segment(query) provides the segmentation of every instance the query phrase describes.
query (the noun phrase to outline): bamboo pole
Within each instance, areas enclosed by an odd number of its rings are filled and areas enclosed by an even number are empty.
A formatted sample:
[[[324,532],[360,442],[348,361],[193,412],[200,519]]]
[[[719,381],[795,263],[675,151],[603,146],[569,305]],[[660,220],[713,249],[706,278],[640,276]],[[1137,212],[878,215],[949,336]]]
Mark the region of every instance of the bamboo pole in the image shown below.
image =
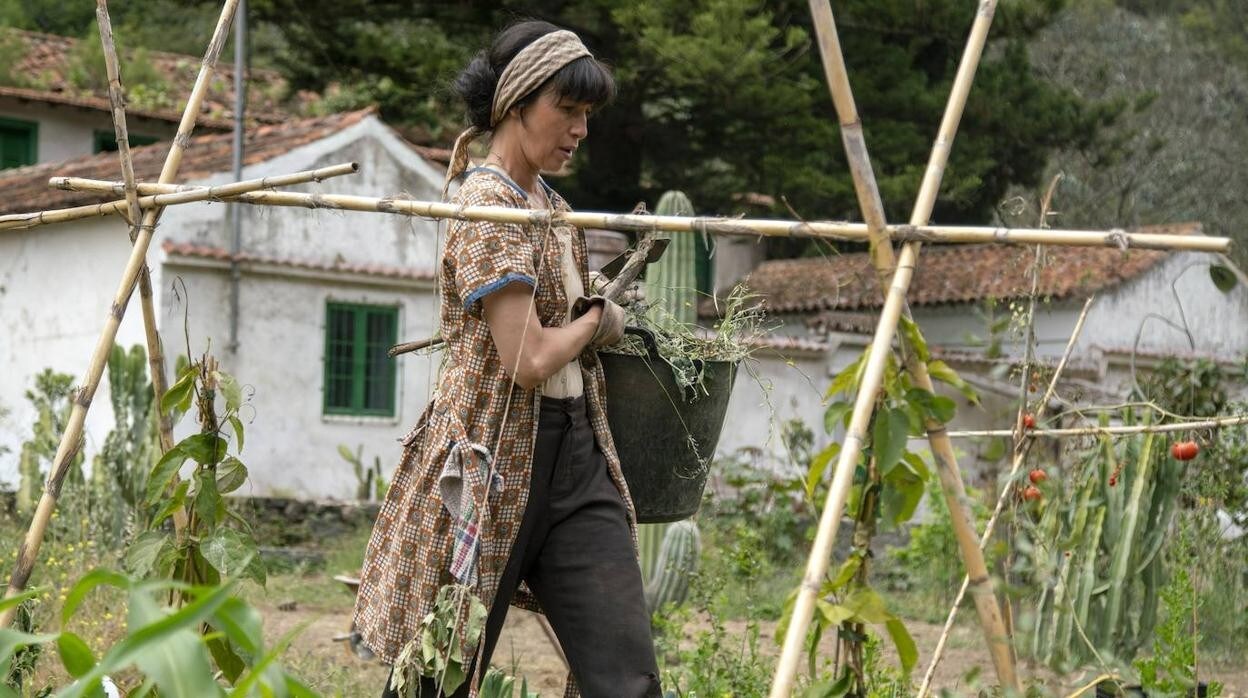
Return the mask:
[[[1023,435],[1028,438],[1115,435],[1134,435],[1150,433],[1165,433],[1216,428],[1248,424],[1248,415],[1233,415],[1213,419],[1177,422],[1158,425],[1142,425],[1074,428],[1044,429],[1029,430]],[[951,438],[993,437],[1011,436],[1015,433],[1011,430],[969,430],[948,432]]]
[[[870,348],[852,414],[804,577],[796,600],[769,698],[787,698],[792,691],[798,663],[818,592],[829,563],[836,534],[880,386],[884,369],[916,262],[921,243],[913,240],[903,247]],[[929,219],[948,157],[995,10],[995,0],[981,0],[954,84],[922,182],[911,219],[911,226],[924,225]],[[928,428],[935,461],[947,494],[966,505],[967,499],[952,456],[952,446],[939,425],[935,430]],[[1020,690],[1008,638],[989,637],[990,650],[1005,646],[1008,657],[993,659],[1004,688]],[[956,538],[967,559],[965,540],[975,541],[973,524],[964,516],[951,516]],[[996,608],[987,574],[975,581],[977,596],[988,596],[984,608]],[[1005,627],[998,610],[993,627]]]
[[[941,658],[960,605],[969,584],[970,576],[964,576],[961,586],[951,607],[941,634],[938,639],[919,689],[918,698],[922,698],[927,695],[937,666]],[[1094,298],[1088,298],[1085,303],[1077,319],[1062,356],[1051,377],[1047,388],[1035,412],[1036,420],[1042,418],[1059,380],[1073,352],[1077,340],[1081,333]],[[1006,485],[999,494],[994,510],[987,523],[978,543],[978,547],[981,551],[991,538],[997,521],[1013,488],[1012,484],[1020,471],[1026,455],[1026,448],[1016,448],[1013,455],[1011,469],[1006,479]],[[1018,436],[1017,431],[1007,431],[1007,435]]]
[[[32,521],[19,550],[5,598],[20,594],[29,580],[48,524],[58,499],[69,465],[81,446],[82,435],[86,414],[98,385],[130,297],[134,289],[152,237],[158,214],[158,209],[149,209],[143,217],[138,234],[103,329],[93,352],[83,386],[77,391],[69,418]],[[182,116],[175,139],[160,174],[160,182],[169,183],[174,179],[201,107],[216,61],[228,35],[228,31],[238,0],[226,0]],[[17,608],[13,606],[0,613],[0,628],[7,627],[12,621]]]
[[[356,172],[360,167],[355,163],[344,164],[208,187],[188,185],[137,183],[138,203],[142,210],[210,200],[215,201],[233,200],[242,195],[259,190],[319,181]],[[54,210],[0,216],[0,230],[27,229],[45,225],[125,213],[129,203],[125,199]],[[49,179],[49,187],[72,191],[88,191],[125,196],[125,182],[58,176]]]
[[[384,213],[429,218],[545,226],[548,222],[569,224],[579,227],[635,232],[673,232],[772,237],[803,237],[862,242],[870,242],[869,225],[861,223],[624,214],[604,212],[571,212],[488,206],[470,206],[399,198],[333,194],[311,194],[282,191],[254,191],[243,195],[214,197],[223,200],[258,205]],[[895,241],[976,244],[1053,245],[1217,252],[1230,250],[1230,238],[1189,235],[1134,233],[1121,230],[1098,231],[943,225],[889,225],[883,229]],[[0,215],[0,228],[27,228],[53,221],[38,221],[39,213]],[[76,189],[114,191],[115,182],[72,178],[56,178],[57,182],[71,179]],[[140,183],[138,192],[171,190]],[[110,210],[88,215],[106,215],[117,211]]]
[[[127,221],[130,226],[129,236],[132,244],[137,240],[142,213],[139,203],[128,134],[119,64],[106,0],[97,0],[96,12],[108,79],[111,110],[123,178],[124,195],[127,206]],[[162,455],[173,448],[173,419],[161,406],[167,387],[163,346],[159,333],[154,308],[150,269],[145,263],[141,268],[138,283],[150,374],[153,392],[153,404],[157,414],[159,442]],[[179,509],[172,514],[176,534],[180,540],[188,523],[185,510]]]
[[[840,122],[842,138],[857,196],[864,218],[872,232],[870,244],[872,261],[881,289],[887,288],[896,263],[890,242],[884,233],[886,218],[848,76],[832,10],[828,0],[809,0],[810,7],[829,88]],[[975,597],[980,622],[1000,685],[1019,687],[1015,657],[981,550],[975,543],[973,527],[958,541],[965,569],[970,576],[982,581],[985,590]],[[936,461],[949,467],[937,467],[948,509],[954,520],[973,521],[958,493],[965,492],[955,454],[940,422],[930,419],[926,425],[932,453],[942,455]],[[905,367],[917,387],[931,392],[935,391],[930,375],[918,352],[912,349],[902,353]],[[913,318],[903,296],[900,313],[908,318]],[[908,340],[903,333],[901,342]]]

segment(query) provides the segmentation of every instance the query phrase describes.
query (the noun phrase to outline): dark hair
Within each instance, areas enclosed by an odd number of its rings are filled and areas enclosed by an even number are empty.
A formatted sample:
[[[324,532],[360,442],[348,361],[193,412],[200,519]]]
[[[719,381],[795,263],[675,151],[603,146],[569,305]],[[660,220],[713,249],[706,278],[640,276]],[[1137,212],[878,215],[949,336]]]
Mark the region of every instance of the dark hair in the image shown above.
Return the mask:
[[[489,130],[493,97],[500,76],[510,61],[524,48],[539,38],[560,28],[548,22],[536,20],[526,20],[510,25],[497,35],[489,48],[478,53],[454,81],[452,88],[466,103],[468,122],[482,131]],[[596,108],[609,102],[615,97],[616,87],[609,68],[591,56],[584,56],[569,63],[532,91],[519,99],[513,106],[524,108],[530,104],[546,89],[552,89],[559,98],[568,98],[580,103],[588,103]]]

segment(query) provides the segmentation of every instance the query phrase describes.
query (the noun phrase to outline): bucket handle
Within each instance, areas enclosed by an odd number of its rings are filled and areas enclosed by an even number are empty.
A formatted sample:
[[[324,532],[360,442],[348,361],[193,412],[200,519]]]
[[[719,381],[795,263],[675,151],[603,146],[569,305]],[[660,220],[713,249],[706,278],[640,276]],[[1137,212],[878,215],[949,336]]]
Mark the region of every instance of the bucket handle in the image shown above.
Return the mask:
[[[623,329],[625,334],[632,335],[640,337],[649,355],[649,359],[656,360],[660,359],[657,342],[652,332],[642,327],[631,326],[627,326]]]

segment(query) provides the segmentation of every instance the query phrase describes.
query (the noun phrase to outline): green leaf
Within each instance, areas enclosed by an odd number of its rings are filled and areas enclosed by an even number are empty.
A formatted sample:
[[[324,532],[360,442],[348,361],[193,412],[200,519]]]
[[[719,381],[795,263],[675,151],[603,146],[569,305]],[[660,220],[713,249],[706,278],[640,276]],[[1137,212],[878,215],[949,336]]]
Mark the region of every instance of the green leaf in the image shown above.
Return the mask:
[[[234,378],[228,374],[218,370],[213,372],[214,377],[221,393],[225,399],[227,411],[236,411],[241,407],[242,401],[242,395],[240,386]]]
[[[864,364],[868,352],[864,352],[861,356],[852,363],[847,366],[839,372],[833,380],[825,395],[828,399],[841,393],[851,392],[856,385],[860,368],[865,365]]]
[[[204,643],[217,667],[229,683],[235,683],[246,669],[246,663],[235,650],[226,637],[205,638]]]
[[[178,444],[188,456],[200,464],[207,465],[217,463],[226,456],[228,443],[216,433],[199,433],[186,438]]]
[[[233,433],[237,441],[235,452],[241,454],[244,444],[244,435],[245,431],[242,421],[235,415],[231,415],[228,420],[233,430]]]
[[[885,487],[882,488],[881,495],[882,516],[893,524],[900,524],[912,518],[925,492],[925,465],[919,460],[919,467],[924,469],[917,473],[913,470],[914,464],[907,459],[902,467],[895,467],[884,479]]]
[[[885,626],[897,650],[904,674],[909,674],[917,662],[918,656],[917,648],[913,639],[901,619],[894,618],[885,622]]]
[[[250,662],[258,659],[263,650],[263,640],[262,617],[256,609],[239,598],[235,597],[228,600],[209,620],[209,624],[223,632],[230,643],[244,659]]]
[[[208,528],[215,528],[218,522],[224,515],[224,505],[218,490],[216,477],[212,469],[204,469],[196,474],[196,491],[194,503],[194,512]]]
[[[823,599],[816,599],[816,606],[823,620],[828,626],[835,627],[848,620],[855,615],[854,611],[846,606],[833,604]]]
[[[882,624],[896,617],[889,612],[883,599],[875,590],[868,587],[861,586],[849,593],[843,604],[852,611],[852,616],[863,622],[874,624]]]
[[[926,482],[930,476],[930,471],[926,462],[917,454],[913,452],[907,451],[903,456],[903,461],[910,466],[911,471],[923,481]]]
[[[916,322],[910,318],[903,315],[899,317],[899,323],[898,327],[907,343],[916,354],[920,361],[927,363],[930,359],[930,353],[926,342]]]
[[[31,589],[11,597],[4,598],[0,598],[0,612],[18,605],[29,599],[34,598],[40,594],[44,588],[40,587],[41,588]]]
[[[824,423],[825,433],[830,434],[834,433],[838,427],[844,426],[846,421],[846,416],[852,414],[853,404],[846,402],[835,402],[828,406],[824,414]]]
[[[161,401],[161,413],[168,413],[172,411],[184,413],[188,410],[194,387],[195,370],[185,370],[179,378],[165,393]]]
[[[248,471],[245,465],[235,457],[229,456],[217,466],[217,489],[220,494],[227,494],[238,489],[246,482]]]
[[[159,570],[161,558],[172,548],[173,544],[170,534],[157,530],[141,533],[128,548],[126,554],[126,568],[137,578],[143,578],[152,575],[154,571]]]
[[[811,685],[801,694],[801,698],[843,698],[849,695],[853,685],[853,677],[847,665],[842,671],[840,677],[834,681],[828,680]]]
[[[54,641],[58,638],[58,634],[36,634],[19,631],[9,628],[0,628],[0,667],[7,669],[13,657],[20,649],[33,645],[40,645]]]
[[[204,643],[192,627],[170,627],[160,633],[160,641],[146,643],[132,652],[133,661],[144,674],[153,678],[162,695],[196,698],[219,698],[221,690],[214,680],[208,651]],[[156,627],[167,616],[148,593],[142,592],[131,593],[129,628],[132,637],[138,628]]]
[[[80,637],[70,632],[62,632],[57,639],[57,647],[63,664],[68,673],[75,678],[79,678],[91,670],[96,665],[96,658],[90,649]]]
[[[251,537],[236,530],[228,528],[219,528],[201,542],[200,551],[204,559],[222,575],[251,578],[261,584],[265,584],[265,575],[263,566],[259,559],[257,546]]]
[[[1211,279],[1216,288],[1223,293],[1227,293],[1234,289],[1238,282],[1237,278],[1233,271],[1227,267],[1222,265],[1210,265],[1209,270]]]
[[[824,586],[829,592],[838,590],[845,586],[853,577],[857,573],[861,566],[862,558],[861,554],[853,553],[842,564],[837,574],[829,584]]]
[[[178,475],[178,471],[188,456],[181,442],[170,449],[157,463],[148,476],[145,495],[147,504],[154,506],[165,494],[170,482]]]
[[[838,443],[832,443],[813,457],[805,479],[805,488],[808,498],[814,499],[816,489],[823,479],[828,465],[839,453],[842,446]]]
[[[872,449],[876,462],[876,467],[884,478],[902,457],[908,440],[909,428],[909,420],[905,410],[897,408],[886,408],[877,413],[872,436]]]
[[[173,496],[167,499],[162,507],[157,513],[150,524],[150,528],[157,528],[163,521],[171,516],[185,505],[186,496],[190,485],[189,481],[180,481],[176,488]]]
[[[942,360],[933,360],[928,363],[927,367],[931,378],[949,385],[958,390],[972,404],[979,405],[979,397],[975,390]]]

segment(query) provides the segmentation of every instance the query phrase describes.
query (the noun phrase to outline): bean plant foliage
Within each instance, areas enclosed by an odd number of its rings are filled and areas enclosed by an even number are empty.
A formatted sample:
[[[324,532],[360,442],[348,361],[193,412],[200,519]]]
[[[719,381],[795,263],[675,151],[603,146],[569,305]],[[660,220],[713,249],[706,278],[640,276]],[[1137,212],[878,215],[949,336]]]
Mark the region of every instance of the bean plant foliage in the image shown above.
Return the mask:
[[[836,631],[845,651],[838,653],[846,662],[836,670],[834,679],[810,686],[810,696],[867,695],[873,676],[866,662],[867,626],[882,627],[895,645],[903,674],[908,676],[918,659],[917,648],[905,625],[868,581],[871,539],[878,526],[895,527],[908,522],[916,512],[930,478],[930,469],[922,457],[908,447],[910,437],[926,435],[925,421],[931,419],[944,423],[950,421],[956,412],[955,400],[915,386],[895,354],[890,352],[865,445],[857,462],[846,513],[855,520],[853,549],[842,565],[829,571],[821,586],[808,641],[810,671],[813,677],[819,642],[826,632]],[[827,390],[824,429],[830,434],[848,426],[853,412],[853,396],[859,390],[870,351],[869,345],[860,357],[838,373]],[[907,342],[904,350],[916,352],[934,380],[947,384],[973,404],[979,403],[975,391],[944,362],[932,358],[916,324],[904,317],[898,327]],[[817,506],[826,499],[828,466],[840,455],[841,444],[835,441],[812,458],[805,478],[805,493]],[[783,639],[797,591],[791,593],[784,618],[776,632],[777,640]]]
[[[241,460],[245,429],[240,413],[247,408],[243,387],[207,353],[192,362],[180,356],[176,380],[163,397],[161,407],[178,419],[193,411],[200,429],[177,443],[152,466],[140,488],[143,502],[135,510],[140,530],[124,552],[125,573],[98,568],[81,577],[64,596],[59,632],[38,633],[29,628],[0,628],[0,676],[14,677],[15,662],[34,651],[54,648],[66,672],[75,680],[54,694],[58,698],[103,696],[110,676],[137,668],[140,684],[125,687],[129,696],[167,695],[193,698],[223,696],[316,696],[314,692],[284,671],[277,661],[293,638],[294,632],[269,647],[264,643],[260,613],[236,593],[246,579],[263,585],[267,578],[249,524],[225,505],[224,496],[245,484],[248,470]],[[97,657],[84,638],[67,629],[89,595],[102,587],[120,591],[126,598],[126,635]],[[39,599],[44,589],[37,589],[0,601],[0,610]],[[19,695],[19,683],[0,683],[0,698]]]

